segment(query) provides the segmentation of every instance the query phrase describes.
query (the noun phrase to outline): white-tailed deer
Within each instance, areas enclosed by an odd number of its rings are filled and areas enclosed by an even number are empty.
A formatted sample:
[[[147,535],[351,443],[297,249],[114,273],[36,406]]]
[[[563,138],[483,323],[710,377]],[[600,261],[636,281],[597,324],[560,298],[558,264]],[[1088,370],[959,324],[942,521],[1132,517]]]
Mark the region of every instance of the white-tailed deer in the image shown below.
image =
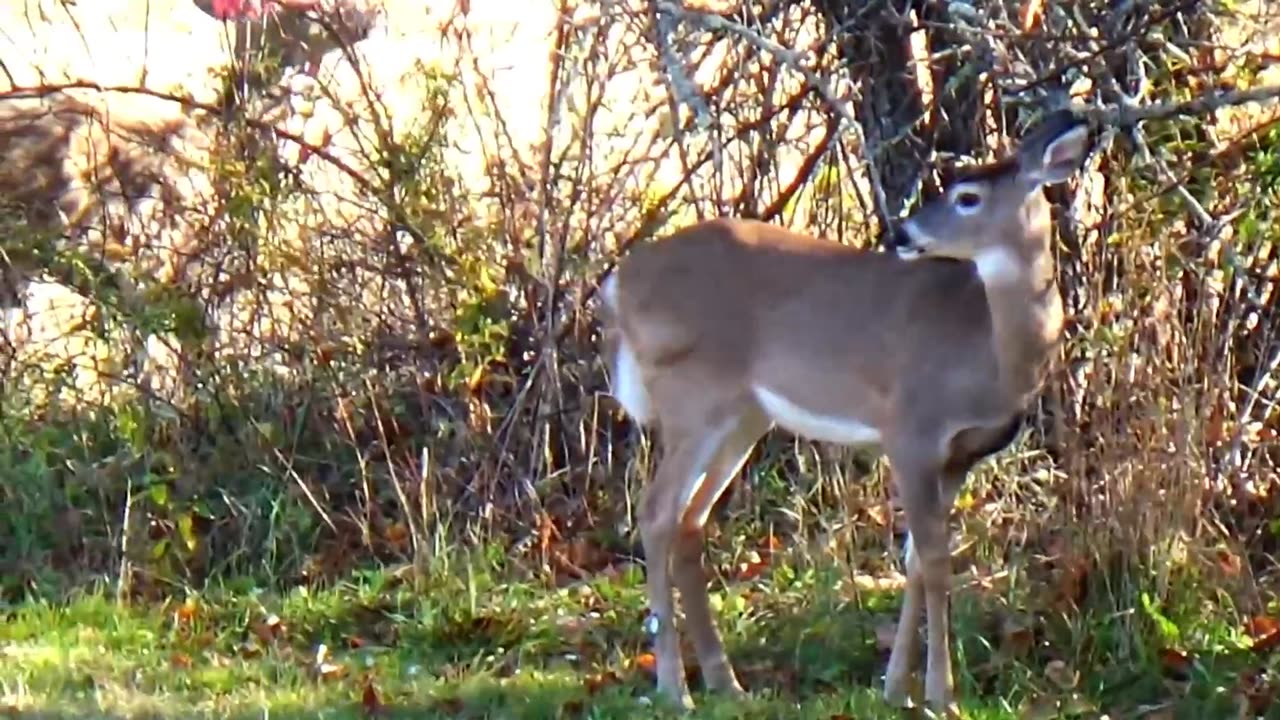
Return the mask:
[[[1091,146],[1086,122],[1065,111],[1056,111],[1024,138],[1015,154],[996,163],[965,171],[902,222],[894,253],[858,249],[754,221],[715,218],[632,250],[602,286],[612,393],[633,419],[659,428],[664,453],[639,509],[659,692],[691,708],[675,622],[673,587],[679,588],[691,637],[708,689],[742,693],[711,613],[703,564],[704,527],[708,514],[760,437],[776,425],[813,440],[880,447],[889,459],[908,526],[907,582],[898,630],[886,671],[884,697],[895,705],[905,703],[922,611],[927,618],[926,703],[937,709],[950,708],[953,694],[949,636],[950,548],[949,512],[972,466],[1014,441],[1029,401],[1039,390],[1062,329],[1063,313],[1051,251],[1051,207],[1041,188],[1068,180],[1081,165]]]

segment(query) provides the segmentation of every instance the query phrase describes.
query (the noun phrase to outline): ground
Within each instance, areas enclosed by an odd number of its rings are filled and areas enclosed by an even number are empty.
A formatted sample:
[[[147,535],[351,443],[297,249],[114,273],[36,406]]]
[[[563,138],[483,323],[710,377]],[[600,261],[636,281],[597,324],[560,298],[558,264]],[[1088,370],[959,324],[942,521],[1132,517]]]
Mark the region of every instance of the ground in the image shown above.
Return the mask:
[[[669,716],[653,705],[652,656],[645,653],[643,572],[631,565],[559,588],[545,582],[506,583],[491,564],[480,558],[422,573],[415,584],[407,567],[358,574],[326,590],[261,591],[247,582],[149,604],[118,604],[107,588],[58,603],[31,601],[8,607],[0,636],[0,711],[10,717],[145,718],[341,718],[388,717],[615,718]],[[892,583],[854,576],[834,565],[818,566],[779,553],[770,565],[720,577],[712,586],[727,646],[752,697],[737,703],[703,693],[691,668],[697,718],[911,718],[881,704],[878,693],[899,596]],[[1216,651],[1177,656],[1111,657],[1096,652],[1114,627],[1054,629],[1051,622],[1018,627],[1007,604],[980,583],[969,583],[955,595],[957,680],[964,716],[983,720],[1066,717],[1111,718],[1250,717],[1239,677],[1258,655],[1205,635]],[[1077,637],[1052,648],[1057,631]]]

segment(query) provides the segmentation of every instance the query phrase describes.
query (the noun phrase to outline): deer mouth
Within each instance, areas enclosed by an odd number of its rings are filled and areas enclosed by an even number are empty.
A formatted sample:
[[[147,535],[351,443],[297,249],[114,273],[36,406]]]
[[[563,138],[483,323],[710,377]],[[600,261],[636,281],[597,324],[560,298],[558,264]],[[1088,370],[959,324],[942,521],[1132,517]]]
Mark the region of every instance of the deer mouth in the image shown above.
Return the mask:
[[[920,230],[913,220],[908,219],[899,225],[894,232],[890,242],[890,247],[901,258],[910,260],[925,256],[928,248],[932,243],[932,238]]]

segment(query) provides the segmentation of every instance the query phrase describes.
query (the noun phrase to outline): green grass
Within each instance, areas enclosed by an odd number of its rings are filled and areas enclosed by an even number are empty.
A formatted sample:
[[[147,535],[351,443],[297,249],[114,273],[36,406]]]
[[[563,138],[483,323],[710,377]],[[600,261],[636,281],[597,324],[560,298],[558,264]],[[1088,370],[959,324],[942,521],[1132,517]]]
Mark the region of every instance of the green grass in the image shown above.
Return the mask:
[[[462,572],[438,573],[413,584],[392,571],[362,574],[326,591],[295,590],[287,593],[212,591],[149,606],[123,607],[97,593],[55,604],[35,600],[9,608],[0,635],[0,710],[21,717],[131,718],[367,718],[367,696],[375,697],[380,717],[611,718],[676,716],[653,703],[653,679],[644,668],[644,583],[638,569],[563,589],[527,583],[503,585],[497,576],[469,566]],[[713,588],[726,643],[751,697],[738,703],[701,692],[694,676],[695,718],[897,718],[904,714],[884,706],[877,696],[886,653],[876,638],[897,615],[897,592],[858,589],[836,568],[802,569],[781,562],[751,582],[716,583]],[[1092,717],[1115,706],[1110,717],[1142,717],[1144,705],[1157,707],[1170,692],[1158,666],[1084,666],[1077,684],[1064,688],[1047,658],[1072,654],[1039,641],[1014,660],[990,629],[998,602],[970,589],[956,596],[957,667],[962,709],[969,718]],[[1222,717],[1231,706],[1228,677],[1239,665],[1200,663],[1181,682],[1179,717]]]

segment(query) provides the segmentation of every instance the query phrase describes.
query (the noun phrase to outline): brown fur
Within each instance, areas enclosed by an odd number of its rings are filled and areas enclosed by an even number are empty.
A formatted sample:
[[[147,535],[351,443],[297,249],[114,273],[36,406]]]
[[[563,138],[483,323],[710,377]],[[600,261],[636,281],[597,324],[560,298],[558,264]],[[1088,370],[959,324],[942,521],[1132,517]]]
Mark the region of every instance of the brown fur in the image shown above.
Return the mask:
[[[873,436],[889,457],[914,543],[903,615],[886,678],[885,697],[902,701],[921,610],[928,615],[929,641],[926,698],[935,708],[950,705],[952,692],[949,640],[949,509],[971,466],[1014,440],[1028,401],[1039,389],[1064,323],[1050,249],[1050,209],[1040,187],[1069,178],[1087,152],[1087,134],[1072,117],[1057,113],[1021,142],[1016,156],[964,174],[904,221],[903,250],[922,253],[919,259],[853,248],[753,220],[715,219],[687,227],[658,242],[636,248],[621,262],[605,293],[613,372],[624,376],[626,351],[639,371],[613,380],[643,387],[648,409],[637,420],[659,426],[665,454],[647,489],[639,519],[647,557],[650,608],[659,621],[656,653],[659,690],[689,706],[673,615],[672,584],[680,588],[689,630],[710,688],[741,692],[709,610],[701,554],[702,528],[710,508],[758,439],[775,424],[861,443]],[[978,210],[966,211],[959,198],[967,193],[981,198]]]

